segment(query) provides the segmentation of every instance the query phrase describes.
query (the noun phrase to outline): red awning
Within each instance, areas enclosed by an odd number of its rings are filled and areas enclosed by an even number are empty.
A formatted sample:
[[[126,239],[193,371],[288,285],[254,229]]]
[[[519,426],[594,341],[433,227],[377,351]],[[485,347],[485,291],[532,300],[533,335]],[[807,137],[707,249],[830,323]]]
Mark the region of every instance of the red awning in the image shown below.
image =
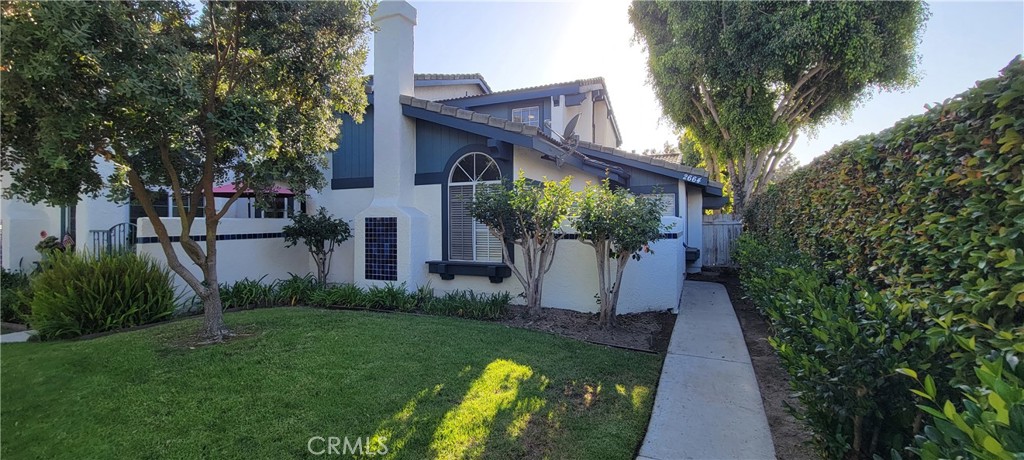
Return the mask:
[[[234,184],[229,184],[218,186],[213,188],[213,194],[217,197],[232,197],[236,192],[236,188]],[[285,187],[278,186],[274,186],[271,191],[273,195],[290,197],[295,195],[291,190]],[[252,197],[256,194],[251,190],[247,190],[240,195],[243,197]]]

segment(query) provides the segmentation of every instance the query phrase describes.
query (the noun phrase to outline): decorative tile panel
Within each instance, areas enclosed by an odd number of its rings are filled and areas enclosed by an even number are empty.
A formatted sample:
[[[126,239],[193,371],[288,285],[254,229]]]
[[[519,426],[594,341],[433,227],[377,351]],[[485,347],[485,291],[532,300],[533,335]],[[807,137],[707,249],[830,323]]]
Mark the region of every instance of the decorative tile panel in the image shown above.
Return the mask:
[[[366,217],[365,222],[365,278],[369,280],[397,281],[397,217]]]

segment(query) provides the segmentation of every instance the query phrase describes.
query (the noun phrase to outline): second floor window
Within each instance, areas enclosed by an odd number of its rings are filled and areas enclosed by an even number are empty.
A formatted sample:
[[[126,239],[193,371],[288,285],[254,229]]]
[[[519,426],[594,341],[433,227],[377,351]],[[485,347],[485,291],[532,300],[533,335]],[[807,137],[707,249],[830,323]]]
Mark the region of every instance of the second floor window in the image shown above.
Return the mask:
[[[512,121],[517,122],[536,127],[540,127],[540,108],[537,106],[517,108],[512,109]]]

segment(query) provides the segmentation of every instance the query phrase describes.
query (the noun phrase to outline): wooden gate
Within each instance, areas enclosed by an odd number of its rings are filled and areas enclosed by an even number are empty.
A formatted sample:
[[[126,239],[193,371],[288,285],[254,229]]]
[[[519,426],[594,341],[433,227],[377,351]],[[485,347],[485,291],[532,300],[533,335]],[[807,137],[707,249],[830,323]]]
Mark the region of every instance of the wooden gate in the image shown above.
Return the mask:
[[[742,221],[731,214],[703,215],[703,233],[702,266],[707,267],[736,267],[731,256],[742,230]]]

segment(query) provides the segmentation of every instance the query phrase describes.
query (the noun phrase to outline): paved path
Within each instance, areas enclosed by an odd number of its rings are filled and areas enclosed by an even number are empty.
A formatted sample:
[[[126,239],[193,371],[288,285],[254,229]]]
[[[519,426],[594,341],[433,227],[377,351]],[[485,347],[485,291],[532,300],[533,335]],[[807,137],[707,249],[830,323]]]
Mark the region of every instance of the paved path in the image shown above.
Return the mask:
[[[738,321],[724,287],[717,283],[685,281],[679,316],[676,321],[658,387],[651,421],[637,460],[714,459],[775,459],[774,448],[755,375]]]
[[[22,331],[20,332],[14,332],[0,335],[0,343],[6,343],[27,342],[31,336],[35,334],[35,331]]]

